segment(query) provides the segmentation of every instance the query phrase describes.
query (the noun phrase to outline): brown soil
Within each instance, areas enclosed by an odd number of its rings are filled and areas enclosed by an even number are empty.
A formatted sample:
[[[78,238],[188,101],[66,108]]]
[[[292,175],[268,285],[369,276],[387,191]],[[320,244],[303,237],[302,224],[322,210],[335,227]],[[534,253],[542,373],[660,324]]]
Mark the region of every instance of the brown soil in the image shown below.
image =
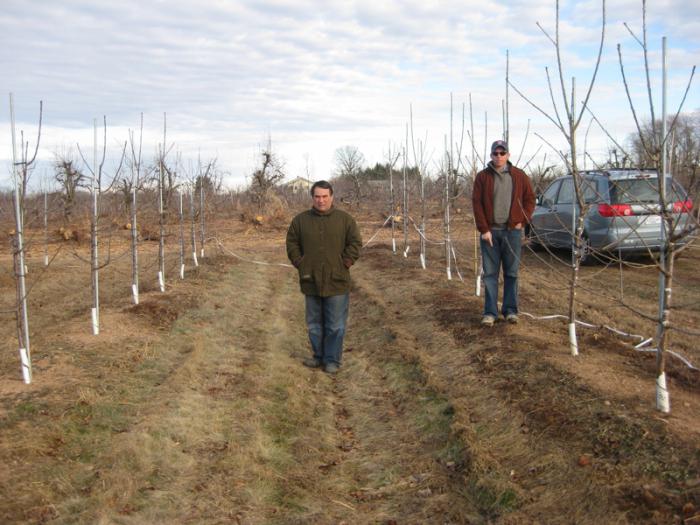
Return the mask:
[[[525,250],[521,276],[521,323],[484,329],[479,324],[482,300],[474,295],[473,229],[460,216],[454,236],[463,280],[446,280],[441,246],[430,245],[427,271],[419,268],[415,235],[408,258],[391,253],[389,228],[383,229],[353,269],[354,286],[343,367],[336,378],[300,366],[308,351],[301,298],[293,271],[283,266],[253,264],[239,258],[284,264],[284,230],[234,221],[211,221],[207,254],[196,269],[188,261],[185,281],[176,280],[178,246],[168,245],[166,293],[155,291],[155,243],[142,244],[141,304],[131,305],[127,232],[112,240],[112,262],[101,272],[101,335],[90,334],[90,277],[85,244],[55,242],[50,249],[58,254],[47,270],[43,268],[43,248],[35,247],[28,258],[34,382],[21,383],[12,310],[13,279],[1,279],[4,351],[0,358],[0,464],[0,522],[9,523],[693,523],[700,520],[700,375],[674,358],[667,359],[672,412],[663,416],[654,407],[655,356],[633,350],[636,341],[601,328],[578,328],[580,356],[570,357],[565,320],[538,317],[567,313],[566,269],[549,253]],[[654,312],[656,276],[652,267],[591,267],[583,270],[577,305],[580,319],[650,338],[655,324],[634,311]],[[697,250],[678,260],[676,304],[671,348],[698,365],[700,353],[690,333],[700,324]],[[383,219],[369,214],[358,217],[366,240],[380,229]],[[430,223],[429,237],[439,238],[439,218]],[[7,252],[0,263],[12,267]]]

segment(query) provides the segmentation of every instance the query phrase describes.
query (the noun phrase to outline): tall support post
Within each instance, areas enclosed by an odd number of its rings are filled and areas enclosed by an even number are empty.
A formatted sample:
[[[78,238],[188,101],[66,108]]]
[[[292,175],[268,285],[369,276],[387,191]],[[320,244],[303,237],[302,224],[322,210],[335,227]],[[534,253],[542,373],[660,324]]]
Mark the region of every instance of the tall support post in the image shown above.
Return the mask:
[[[506,53],[506,67],[505,90],[505,97],[504,120],[504,141],[509,144],[509,51],[507,48]]]
[[[665,373],[665,347],[667,336],[667,326],[669,322],[669,312],[671,296],[671,286],[667,284],[667,276],[668,264],[666,250],[666,245],[668,237],[667,230],[670,226],[671,219],[668,215],[666,194],[667,160],[667,64],[666,36],[662,40],[662,149],[661,154],[662,172],[659,184],[659,197],[661,220],[660,230],[659,271],[659,317],[657,335],[657,351],[656,366],[657,370],[656,391],[656,405],[658,410],[665,413],[670,413],[670,402]]]
[[[396,211],[395,194],[393,180],[393,164],[391,164],[389,170],[390,195],[391,213],[391,230],[392,248],[392,252],[395,256],[397,252],[396,247],[396,228],[395,221]],[[389,147],[389,151],[391,151],[391,144]]]
[[[204,181],[202,176],[200,175],[199,193],[200,201],[199,207],[200,211],[200,256],[204,259],[205,253],[205,198]]]
[[[445,136],[445,147],[446,165],[446,169],[444,189],[445,189],[444,198],[445,203],[444,208],[444,235],[445,255],[446,273],[448,281],[452,279],[451,270],[450,236],[450,197],[449,172],[451,169],[451,161],[449,158],[449,151],[446,143],[447,139]]]
[[[137,217],[137,190],[140,184],[140,175],[143,129],[143,113],[141,113],[140,120],[140,133],[139,138],[138,155],[133,148],[133,137],[132,140],[132,153],[134,162],[132,166],[131,203],[131,241],[132,263],[132,297],[134,304],[139,304],[139,277],[138,254],[138,240]]]
[[[190,199],[190,211],[191,227],[190,229],[192,257],[194,266],[198,267],[197,251],[196,246],[196,237],[195,216],[196,214],[194,202],[194,193],[195,191],[193,187],[189,193]]]
[[[98,178],[99,174],[97,147],[97,119],[94,119],[93,126],[94,135],[93,138],[93,174],[91,186],[93,207],[91,225],[91,268],[93,299],[92,314],[92,329],[94,335],[98,335],[100,330],[99,313],[99,267],[98,244],[98,235],[97,226],[99,214],[98,202],[99,182]]]
[[[408,124],[406,127],[406,135],[405,144],[403,148],[404,159],[403,166],[403,202],[402,211],[403,219],[404,249],[403,253],[404,257],[408,257],[408,252],[410,248],[408,241],[409,214],[408,205],[408,190],[407,181],[408,159]]]
[[[416,161],[416,166],[420,180],[421,215],[420,238],[420,255],[422,268],[426,270],[427,264],[427,245],[425,236],[426,234],[426,207],[424,181],[424,172],[423,167]],[[419,158],[423,160],[423,145],[419,142]]]
[[[45,189],[44,194],[44,255],[44,266],[48,266],[49,262],[48,247],[48,193]]]
[[[569,341],[571,355],[575,357],[579,355],[578,341],[576,330],[576,303],[575,298],[577,282],[578,282],[581,253],[583,249],[582,241],[583,227],[582,216],[578,207],[577,197],[572,198],[572,222],[571,226],[572,240],[572,272],[570,293],[569,300],[569,321],[568,325]],[[578,184],[577,179],[578,175],[576,141],[576,127],[574,126],[576,87],[575,77],[571,78],[571,91],[569,125],[569,130],[571,154],[571,171],[574,177],[574,184],[576,189]]]
[[[28,312],[26,295],[25,262],[23,240],[23,222],[22,197],[24,193],[24,183],[18,171],[18,167],[15,126],[14,103],[12,92],[9,96],[11,123],[12,145],[12,153],[13,161],[12,168],[14,187],[15,237],[15,271],[17,279],[17,329],[19,350],[22,374],[25,384],[30,384],[32,380],[31,353],[30,348]]]
[[[158,263],[159,267],[158,274],[158,281],[160,292],[165,292],[165,257],[164,240],[165,236],[164,225],[164,206],[163,199],[164,161],[163,157],[164,153],[164,149],[160,153],[159,172],[159,182],[158,186],[159,194],[159,242]]]
[[[132,260],[132,297],[134,304],[139,304],[139,278],[138,255],[138,240],[137,217],[137,184],[132,184],[131,227]],[[138,174],[135,179],[138,180]]]
[[[179,198],[179,215],[180,237],[180,279],[184,279],[185,265],[185,248],[184,225],[183,202],[183,196],[181,191],[178,192]]]

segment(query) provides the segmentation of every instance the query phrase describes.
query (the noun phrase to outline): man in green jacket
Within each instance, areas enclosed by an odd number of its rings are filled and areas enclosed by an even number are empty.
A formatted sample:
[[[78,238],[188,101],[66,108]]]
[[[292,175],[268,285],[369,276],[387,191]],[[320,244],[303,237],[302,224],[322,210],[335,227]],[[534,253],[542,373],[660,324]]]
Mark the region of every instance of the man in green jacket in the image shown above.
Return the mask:
[[[312,208],[295,216],[288,229],[286,240],[287,257],[298,270],[301,290],[305,297],[305,311],[309,337],[314,356],[303,360],[304,365],[314,368],[323,366],[325,373],[336,374],[341,364],[343,342],[348,314],[350,283],[349,269],[359,257],[362,244],[359,229],[354,219],[347,213],[333,207],[333,188],[327,181],[318,181],[311,188],[313,203]]]

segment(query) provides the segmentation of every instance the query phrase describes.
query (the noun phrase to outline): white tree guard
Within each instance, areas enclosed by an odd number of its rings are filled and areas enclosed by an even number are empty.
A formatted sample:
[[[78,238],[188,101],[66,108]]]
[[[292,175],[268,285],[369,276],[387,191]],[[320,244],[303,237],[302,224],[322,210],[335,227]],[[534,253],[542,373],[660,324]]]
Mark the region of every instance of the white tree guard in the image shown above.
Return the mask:
[[[572,356],[577,356],[579,355],[577,339],[576,330],[576,323],[569,323],[568,327],[569,335],[569,342]]]
[[[656,384],[656,405],[658,410],[664,413],[670,413],[670,402],[669,393],[667,388],[666,377],[665,372],[663,372],[657,377]]]
[[[91,313],[92,327],[93,335],[99,335],[99,323],[98,312],[97,308],[93,307],[92,309],[91,307]]]
[[[28,354],[26,348],[19,348],[22,376],[25,384],[30,384],[32,380],[32,373]]]

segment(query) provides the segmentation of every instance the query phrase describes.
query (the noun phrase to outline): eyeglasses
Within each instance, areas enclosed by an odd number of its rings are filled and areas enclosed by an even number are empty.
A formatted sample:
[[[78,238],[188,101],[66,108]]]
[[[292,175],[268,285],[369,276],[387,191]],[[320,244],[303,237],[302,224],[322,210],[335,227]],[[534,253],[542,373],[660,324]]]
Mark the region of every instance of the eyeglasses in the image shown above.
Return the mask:
[[[503,151],[495,151],[491,153],[493,154],[491,155],[496,156],[503,156],[507,155],[507,152]]]

